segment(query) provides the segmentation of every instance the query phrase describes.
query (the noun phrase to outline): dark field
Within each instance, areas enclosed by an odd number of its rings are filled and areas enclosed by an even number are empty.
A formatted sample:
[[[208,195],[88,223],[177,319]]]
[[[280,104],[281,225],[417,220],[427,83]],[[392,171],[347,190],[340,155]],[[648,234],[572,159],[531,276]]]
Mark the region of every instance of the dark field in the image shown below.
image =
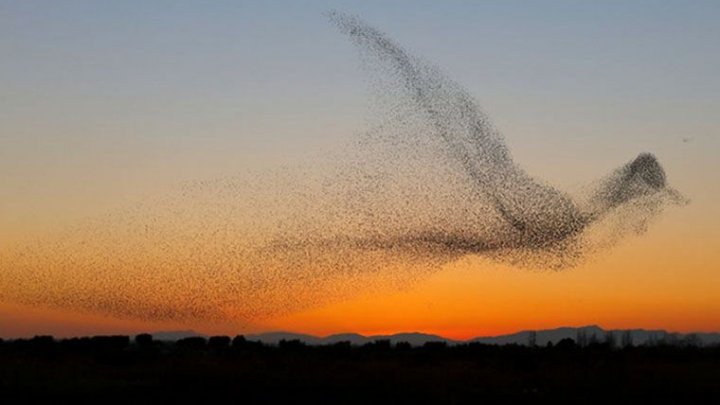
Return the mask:
[[[133,339],[124,336],[84,338],[57,341],[49,337],[0,342],[0,403],[22,403],[38,400],[66,403],[89,402],[157,403],[176,402],[205,402],[222,399],[234,403],[312,402],[317,403],[422,403],[506,402],[551,400],[566,403],[682,402],[720,400],[720,347],[673,346],[663,345],[615,348],[606,343],[596,343],[580,348],[570,338],[550,347],[498,346],[471,344],[448,346],[439,342],[417,347],[380,341],[362,346],[352,346],[346,343],[324,346],[307,346],[297,341],[283,341],[277,347],[246,341],[241,337],[188,338],[175,343],[154,341],[148,334]]]

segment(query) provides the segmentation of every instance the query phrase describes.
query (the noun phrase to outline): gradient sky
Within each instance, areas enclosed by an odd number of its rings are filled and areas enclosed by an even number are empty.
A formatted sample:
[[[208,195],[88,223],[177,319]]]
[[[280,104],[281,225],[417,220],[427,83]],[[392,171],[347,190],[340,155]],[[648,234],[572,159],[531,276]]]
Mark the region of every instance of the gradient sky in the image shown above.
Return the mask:
[[[0,246],[54,230],[187,181],[300,161],[317,151],[340,144],[364,129],[369,91],[354,48],[327,21],[322,13],[330,9],[357,14],[414,52],[437,64],[473,94],[506,137],[515,158],[529,172],[571,191],[646,151],[655,153],[668,172],[669,182],[692,200],[690,206],[669,209],[642,237],[628,238],[617,248],[580,267],[557,273],[513,269],[475,257],[462,260],[407,291],[359,298],[268,320],[253,330],[283,329],[320,334],[347,331],[373,333],[417,330],[459,337],[509,332],[521,329],[597,323],[609,328],[640,327],[676,330],[720,330],[720,117],[720,3],[716,1],[556,1],[254,2],[232,1],[0,1]],[[0,303],[0,337],[50,333],[61,335],[183,328],[226,333],[241,332],[214,325],[153,324]]]

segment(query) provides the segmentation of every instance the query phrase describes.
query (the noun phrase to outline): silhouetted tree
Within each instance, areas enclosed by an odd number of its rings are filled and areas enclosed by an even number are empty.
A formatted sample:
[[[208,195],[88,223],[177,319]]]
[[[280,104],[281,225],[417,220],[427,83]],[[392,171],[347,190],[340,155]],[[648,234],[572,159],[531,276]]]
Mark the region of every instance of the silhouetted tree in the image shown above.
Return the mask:
[[[401,342],[397,342],[395,346],[396,351],[397,350],[404,351],[408,351],[412,349],[412,345],[408,342],[405,341]]]
[[[175,344],[180,348],[190,350],[198,350],[203,349],[206,345],[206,339],[203,337],[187,337],[179,340]]]
[[[530,331],[528,334],[528,346],[531,347],[536,347],[537,343],[537,332],[535,331]]]
[[[441,341],[429,341],[424,343],[423,347],[424,349],[435,350],[442,350],[447,348],[447,342]]]
[[[338,355],[346,356],[353,351],[353,347],[350,341],[341,341],[330,345],[324,346],[323,349],[326,352],[333,354],[333,356],[340,356]]]
[[[605,335],[605,344],[611,349],[615,348],[617,344],[617,340],[613,331],[607,331]]]
[[[649,334],[645,342],[644,343],[645,346],[654,346],[656,345],[657,337],[653,333]]]
[[[233,338],[232,343],[231,343],[233,350],[258,350],[265,347],[266,345],[260,341],[249,341],[242,335],[238,335]]]
[[[94,336],[90,338],[90,342],[95,349],[103,351],[118,351],[126,348],[130,344],[130,340],[129,336],[114,335],[116,336]]]
[[[571,338],[564,338],[559,341],[555,346],[555,348],[564,350],[573,349],[577,347],[579,347],[578,346],[575,341]]]
[[[695,347],[699,347],[702,346],[702,341],[698,335],[694,333],[693,333],[686,335],[683,339],[683,343],[682,341],[683,346]]]
[[[633,346],[633,339],[632,332],[628,330],[627,330],[623,332],[621,340],[622,347],[628,347],[628,348]]]
[[[51,336],[44,336],[36,336],[28,340],[18,340],[14,341],[15,344],[29,351],[44,355],[52,353],[55,347],[55,339]]]
[[[135,342],[138,346],[143,347],[150,347],[154,344],[152,335],[147,333],[142,333],[144,334],[140,334],[135,337]]]
[[[55,340],[53,336],[49,335],[36,335],[29,341],[34,345],[49,345],[55,343]]]
[[[278,342],[278,347],[285,350],[298,350],[302,349],[307,345],[298,339],[287,340],[283,339]]]
[[[386,351],[391,349],[391,341],[386,339],[380,339],[382,340],[377,340],[370,342],[369,342],[362,346],[364,349],[374,351]]]
[[[211,336],[208,341],[208,347],[216,351],[229,349],[231,342],[230,337],[226,336]]]
[[[578,346],[583,347],[587,346],[588,343],[587,334],[585,330],[579,329],[576,334],[576,338],[575,342]]]
[[[238,335],[233,338],[232,343],[232,347],[235,348],[240,348],[246,345],[247,341],[243,335]]]

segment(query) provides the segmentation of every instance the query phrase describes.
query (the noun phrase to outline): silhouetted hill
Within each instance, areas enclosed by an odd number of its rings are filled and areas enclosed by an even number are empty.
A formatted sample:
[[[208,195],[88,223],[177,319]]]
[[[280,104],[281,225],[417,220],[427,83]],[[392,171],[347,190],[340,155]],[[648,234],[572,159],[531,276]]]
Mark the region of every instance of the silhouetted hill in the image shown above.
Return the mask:
[[[673,333],[664,330],[624,329],[605,330],[596,325],[580,327],[563,327],[554,329],[531,331],[523,331],[512,334],[488,337],[476,337],[468,341],[490,344],[519,344],[524,345],[529,343],[531,335],[535,332],[535,340],[537,345],[546,345],[549,341],[556,345],[560,340],[569,338],[577,341],[580,336],[586,339],[586,343],[597,342],[604,342],[610,334],[617,344],[623,344],[623,339],[627,339],[626,343],[631,343],[635,345],[641,345],[657,343],[676,343],[689,340],[695,340],[702,345],[712,345],[720,343],[720,333],[689,333],[685,334]]]
[[[532,332],[536,334],[536,344],[541,345],[546,345],[549,341],[556,345],[560,340],[568,338],[576,340],[579,333],[585,333],[587,337],[595,336],[596,339],[600,340],[604,339],[606,332],[601,328],[595,325],[580,327],[563,327],[554,329],[533,331],[529,330],[506,335],[486,337],[476,337],[468,341],[489,344],[496,344],[500,345],[509,344],[519,344],[523,345],[528,344]]]
[[[423,345],[429,342],[434,342],[457,343],[456,341],[436,335],[413,332],[414,333],[401,333],[390,335],[378,335],[369,337],[372,340],[388,340],[392,343],[395,344],[402,342],[407,342],[414,346],[418,346]]]
[[[281,341],[292,341],[296,340],[309,345],[327,345],[342,342],[349,342],[354,345],[361,345],[376,341],[389,341],[392,345],[401,342],[406,342],[417,347],[428,342],[437,342],[456,343],[455,341],[436,335],[417,333],[401,333],[389,335],[376,335],[366,336],[354,333],[335,334],[324,337],[319,337],[311,335],[288,332],[271,332],[269,333],[246,335],[245,338],[250,341],[258,341],[263,343],[272,345],[277,344]]]
[[[606,330],[596,325],[591,325],[580,327],[562,327],[553,329],[532,331],[528,330],[506,335],[475,337],[464,341],[451,339],[436,335],[415,332],[386,335],[372,335],[366,336],[355,333],[347,333],[335,334],[324,337],[288,332],[275,332],[247,335],[245,339],[274,345],[283,340],[289,341],[296,340],[309,345],[326,345],[341,342],[349,342],[354,345],[361,345],[376,341],[385,340],[393,344],[401,342],[407,342],[414,346],[420,346],[430,342],[444,342],[451,345],[470,342],[499,345],[515,344],[526,345],[530,343],[533,333],[536,345],[556,344],[564,339],[572,339],[581,344],[587,344],[595,342],[605,342],[608,338],[608,333],[615,344],[622,345],[623,342],[638,345],[657,343],[675,343],[690,339],[695,340],[700,344],[709,345],[720,343],[720,333],[692,333],[686,334],[672,333],[662,330],[631,329],[627,330]]]
[[[178,331],[162,331],[154,332],[150,333],[155,340],[164,341],[175,341],[186,338],[191,337],[206,337],[206,336],[195,331],[191,330],[180,330]]]
[[[339,334],[330,335],[322,339],[324,344],[334,344],[342,342],[349,342],[354,345],[362,345],[368,343],[371,339],[365,336],[355,333],[345,333]]]
[[[281,340],[290,341],[294,341],[296,340],[311,345],[323,344],[323,338],[318,337],[306,334],[287,332],[269,332],[267,333],[246,335],[245,338],[249,341],[258,341],[266,344],[277,345]]]

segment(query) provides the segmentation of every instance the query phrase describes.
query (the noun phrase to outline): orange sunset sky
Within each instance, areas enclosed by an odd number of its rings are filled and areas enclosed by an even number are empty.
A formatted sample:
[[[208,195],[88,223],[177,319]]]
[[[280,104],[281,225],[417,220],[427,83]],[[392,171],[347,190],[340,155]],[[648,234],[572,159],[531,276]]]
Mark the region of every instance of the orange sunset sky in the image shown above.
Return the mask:
[[[558,1],[544,2],[419,2],[408,10],[408,3],[340,2],[329,6],[362,16],[422,57],[435,62],[473,94],[504,135],[515,159],[525,170],[564,190],[575,191],[645,151],[654,153],[665,168],[669,183],[691,201],[687,206],[670,206],[640,235],[632,235],[574,267],[560,271],[518,268],[479,256],[467,255],[402,288],[367,292],[357,285],[358,294],[247,322],[201,320],[156,321],[43,304],[31,305],[0,299],[0,338],[47,334],[65,336],[191,329],[208,334],[234,334],[281,330],[321,335],[345,332],[372,334],[420,331],[459,339],[534,329],[597,324],[607,329],[654,328],[672,331],[720,331],[720,76],[720,5],[711,1],[611,2],[601,8],[589,2]],[[0,225],[0,271],[4,255],[25,242],[40,240],[86,221],[171,192],[181,184],[299,164],[354,137],[366,124],[368,89],[355,50],[322,16],[329,2],[251,4],[261,2],[70,2],[0,1]]]

